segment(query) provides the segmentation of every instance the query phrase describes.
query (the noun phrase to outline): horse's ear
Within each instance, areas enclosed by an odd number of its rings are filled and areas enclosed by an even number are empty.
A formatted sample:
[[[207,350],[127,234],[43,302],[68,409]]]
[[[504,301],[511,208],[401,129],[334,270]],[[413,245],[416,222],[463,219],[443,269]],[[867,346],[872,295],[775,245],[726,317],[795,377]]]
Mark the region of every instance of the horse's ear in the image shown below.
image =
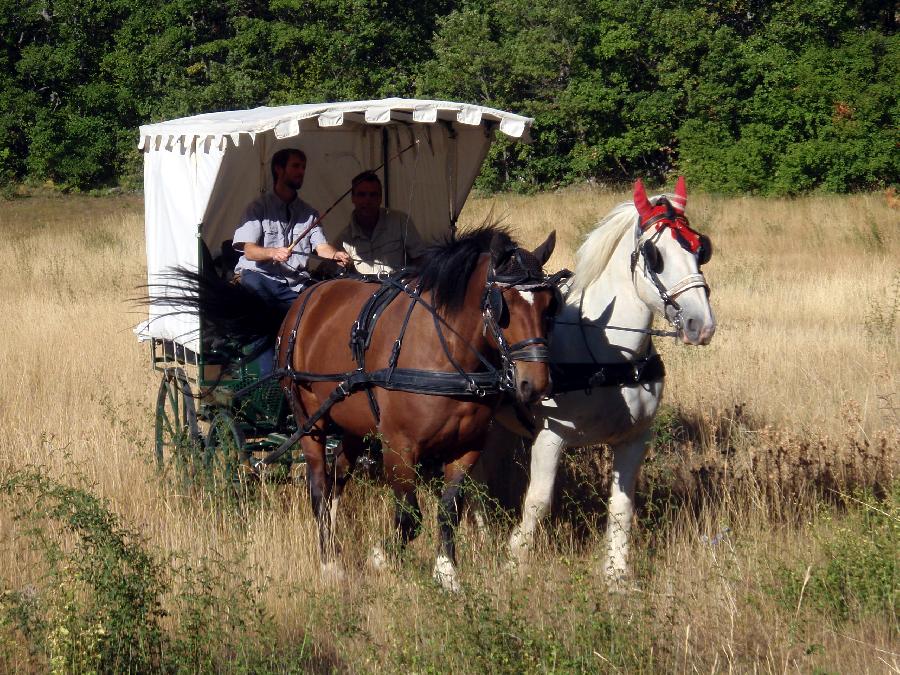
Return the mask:
[[[675,193],[671,200],[671,203],[676,212],[681,215],[684,215],[686,204],[686,185],[684,176],[679,176],[675,189]]]
[[[635,207],[637,208],[642,223],[651,217],[653,208],[649,201],[641,179],[639,177],[634,184],[634,191],[633,195]]]
[[[495,233],[492,238],[490,246],[490,251],[493,268],[496,269],[502,265],[509,257],[514,249],[510,248],[510,241],[508,237],[501,233]]]
[[[547,262],[555,248],[556,240],[556,233],[554,229],[545,241],[532,252],[535,257],[539,260],[542,266]]]

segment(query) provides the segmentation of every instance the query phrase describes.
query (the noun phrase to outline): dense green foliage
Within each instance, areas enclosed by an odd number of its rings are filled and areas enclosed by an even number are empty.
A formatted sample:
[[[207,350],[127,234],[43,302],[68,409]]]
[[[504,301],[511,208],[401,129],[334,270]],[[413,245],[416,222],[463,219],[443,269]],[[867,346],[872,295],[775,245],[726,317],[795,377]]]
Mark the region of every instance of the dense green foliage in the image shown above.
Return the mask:
[[[0,0],[0,183],[28,179],[79,188],[120,183],[135,185],[140,169],[135,130],[141,123],[201,112],[269,104],[399,96],[470,100],[536,117],[532,146],[497,144],[481,179],[482,187],[533,189],[588,179],[617,182],[641,175],[660,179],[675,171],[686,173],[692,185],[722,192],[792,193],[817,189],[834,192],[881,187],[900,181],[900,47],[893,4],[875,0],[688,1],[592,0],[417,0],[411,3],[376,0]]]

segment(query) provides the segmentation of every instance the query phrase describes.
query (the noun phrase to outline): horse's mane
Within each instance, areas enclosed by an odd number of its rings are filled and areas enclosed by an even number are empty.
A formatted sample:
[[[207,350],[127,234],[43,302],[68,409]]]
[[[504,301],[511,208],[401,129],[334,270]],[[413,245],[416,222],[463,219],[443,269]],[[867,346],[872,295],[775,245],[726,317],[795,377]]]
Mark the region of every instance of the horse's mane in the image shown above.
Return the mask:
[[[636,210],[632,202],[627,202],[618,205],[601,220],[579,248],[576,254],[576,262],[572,282],[572,291],[581,291],[601,275],[605,269],[622,237],[634,227]]]
[[[419,275],[419,288],[421,292],[431,291],[435,309],[445,313],[452,313],[461,309],[464,303],[469,281],[478,263],[480,255],[491,250],[491,244],[495,236],[501,236],[503,248],[513,248],[517,247],[506,228],[494,223],[486,223],[459,236],[453,235],[443,242],[430,247],[425,252]]]
[[[612,209],[598,224],[577,251],[575,269],[572,279],[572,292],[580,292],[598,278],[607,267],[615,249],[624,235],[635,227],[636,210],[633,202],[623,202]],[[654,204],[662,195],[656,195],[649,200]]]

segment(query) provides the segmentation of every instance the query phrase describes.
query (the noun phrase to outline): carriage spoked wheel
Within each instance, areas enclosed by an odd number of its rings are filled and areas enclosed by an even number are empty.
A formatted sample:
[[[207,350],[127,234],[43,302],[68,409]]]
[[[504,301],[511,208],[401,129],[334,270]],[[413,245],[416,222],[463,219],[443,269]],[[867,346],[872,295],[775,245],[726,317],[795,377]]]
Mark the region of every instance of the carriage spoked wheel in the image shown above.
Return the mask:
[[[216,478],[222,478],[230,482],[239,482],[252,474],[250,463],[251,453],[245,449],[246,442],[244,434],[231,414],[225,411],[218,411],[212,419],[205,442],[204,463],[210,475]]]
[[[176,458],[182,461],[189,461],[198,455],[202,445],[193,393],[184,371],[180,368],[169,368],[164,371],[157,397],[155,427],[155,455],[159,469],[163,469],[167,463]]]

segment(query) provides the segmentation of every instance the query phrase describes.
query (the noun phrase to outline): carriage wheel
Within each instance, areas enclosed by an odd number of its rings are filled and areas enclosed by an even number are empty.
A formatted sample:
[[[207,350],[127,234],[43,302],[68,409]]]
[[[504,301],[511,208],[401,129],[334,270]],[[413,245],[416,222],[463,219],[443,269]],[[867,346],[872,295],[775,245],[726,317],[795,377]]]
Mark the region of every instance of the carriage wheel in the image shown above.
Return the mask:
[[[186,459],[196,454],[200,447],[201,439],[194,400],[190,385],[183,370],[179,368],[170,368],[165,370],[159,387],[156,405],[155,432],[155,455],[159,469],[164,468],[165,463],[176,457]]]
[[[245,436],[229,412],[219,411],[213,418],[205,442],[205,465],[212,476],[223,477],[230,481],[237,481],[246,473],[245,468],[249,466],[249,461],[252,454],[245,449]]]

